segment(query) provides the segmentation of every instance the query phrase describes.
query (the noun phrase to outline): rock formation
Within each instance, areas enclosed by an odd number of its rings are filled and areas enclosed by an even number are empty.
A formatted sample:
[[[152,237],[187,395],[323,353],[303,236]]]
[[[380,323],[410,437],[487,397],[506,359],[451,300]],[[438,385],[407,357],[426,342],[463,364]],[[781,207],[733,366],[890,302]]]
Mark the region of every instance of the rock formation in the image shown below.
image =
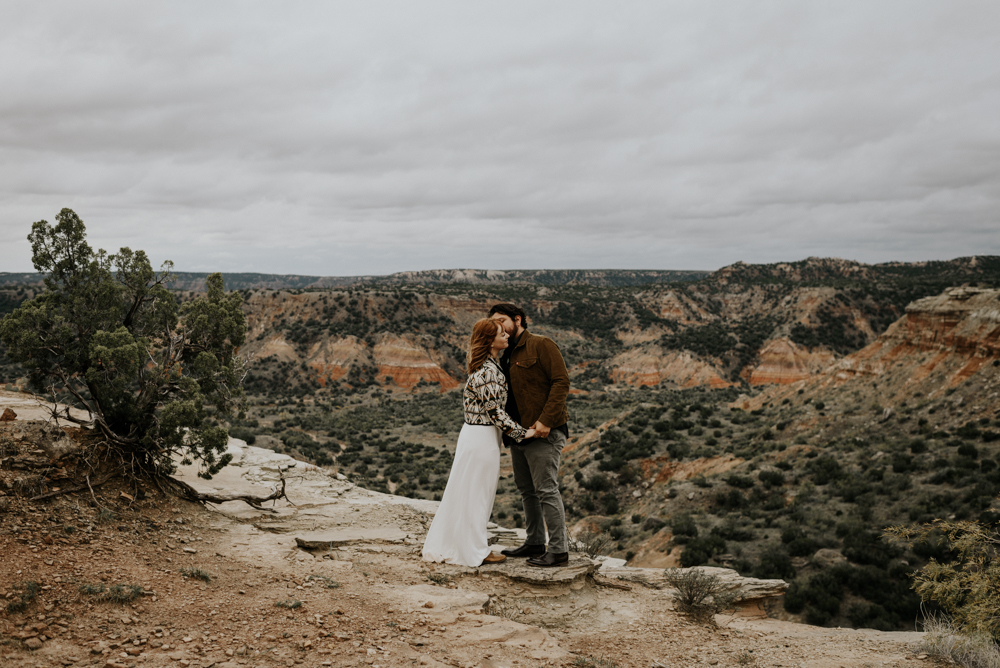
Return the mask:
[[[809,378],[831,365],[837,359],[830,351],[823,349],[809,350],[797,345],[787,338],[778,338],[767,343],[760,351],[758,363],[754,366],[745,368],[741,375],[752,385],[779,384],[788,384]]]
[[[674,383],[681,387],[707,386],[715,388],[727,387],[732,384],[724,379],[715,367],[687,351],[665,351],[656,345],[645,348],[632,349],[615,356],[610,363],[612,367],[611,377],[614,382],[635,385],[656,385],[664,381]]]

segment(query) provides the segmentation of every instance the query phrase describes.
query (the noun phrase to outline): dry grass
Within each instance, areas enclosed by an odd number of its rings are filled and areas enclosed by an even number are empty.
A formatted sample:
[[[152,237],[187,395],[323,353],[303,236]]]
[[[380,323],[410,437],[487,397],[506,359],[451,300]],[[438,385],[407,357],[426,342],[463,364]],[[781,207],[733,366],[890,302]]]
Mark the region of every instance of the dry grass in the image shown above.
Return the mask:
[[[212,575],[205,571],[199,568],[181,568],[180,571],[184,576],[194,579],[202,580],[207,583],[212,580]]]
[[[580,534],[575,540],[577,549],[585,554],[592,559],[606,552],[608,547],[613,542],[610,536],[601,531],[587,531]]]
[[[522,615],[522,611],[517,601],[508,601],[502,598],[496,597],[491,597],[487,603],[486,612],[490,615],[507,619],[515,620]]]
[[[924,621],[923,625],[926,635],[918,646],[917,650],[932,656],[946,659],[966,668],[1000,668],[1000,648],[992,638],[982,632],[962,633],[949,618],[942,616],[931,616]]]

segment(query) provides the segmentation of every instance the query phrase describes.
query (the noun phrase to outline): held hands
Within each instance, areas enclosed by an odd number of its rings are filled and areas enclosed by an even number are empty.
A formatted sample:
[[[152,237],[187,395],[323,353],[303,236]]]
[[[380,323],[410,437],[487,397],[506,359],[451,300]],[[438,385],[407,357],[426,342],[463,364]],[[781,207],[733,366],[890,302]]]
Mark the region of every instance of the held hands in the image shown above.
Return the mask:
[[[551,430],[551,428],[538,421],[531,427],[534,432],[534,438],[547,438]]]
[[[536,434],[536,430],[533,428],[529,428],[526,432],[524,439],[524,440],[528,440],[534,438]]]

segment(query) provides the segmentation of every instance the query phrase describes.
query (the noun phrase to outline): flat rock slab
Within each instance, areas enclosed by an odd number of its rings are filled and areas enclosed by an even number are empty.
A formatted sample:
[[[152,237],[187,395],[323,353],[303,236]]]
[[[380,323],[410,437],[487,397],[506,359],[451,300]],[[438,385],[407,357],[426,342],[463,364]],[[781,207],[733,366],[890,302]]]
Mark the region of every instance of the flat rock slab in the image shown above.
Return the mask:
[[[458,588],[454,589],[429,585],[415,585],[394,591],[390,594],[411,610],[417,609],[439,611],[453,609],[466,609],[471,608],[484,609],[489,600],[489,595],[485,593]]]
[[[743,577],[736,570],[714,567],[694,567],[700,571],[719,578],[728,592],[735,592],[737,601],[743,601],[783,595],[789,584],[779,579],[762,579]],[[620,567],[610,567],[606,566],[601,568],[600,575],[608,578],[637,583],[659,589],[670,588],[663,569]],[[677,569],[682,571],[690,569]]]
[[[575,581],[581,581],[596,571],[598,564],[584,557],[576,557],[570,559],[567,566],[561,567],[535,567],[527,564],[525,559],[514,559],[510,558],[499,564],[484,565],[479,569],[481,574],[488,575],[502,575],[514,581],[535,586],[558,585],[568,585]]]
[[[408,533],[398,528],[399,527],[356,527],[299,533],[295,538],[296,544],[302,549],[328,549],[360,542],[382,542],[395,543],[404,542],[408,537]]]

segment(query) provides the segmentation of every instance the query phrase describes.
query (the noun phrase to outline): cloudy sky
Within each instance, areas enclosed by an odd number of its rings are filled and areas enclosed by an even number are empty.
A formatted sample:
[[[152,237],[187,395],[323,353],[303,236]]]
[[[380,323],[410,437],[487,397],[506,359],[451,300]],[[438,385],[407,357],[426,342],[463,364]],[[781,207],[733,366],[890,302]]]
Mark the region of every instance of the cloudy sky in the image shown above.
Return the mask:
[[[0,0],[0,271],[30,271],[29,225],[69,206],[86,221],[92,246],[144,248],[155,264],[170,258],[178,270],[353,275],[436,268],[624,268],[713,269],[740,260],[759,263],[830,255],[872,262],[1000,254],[1000,2],[763,2],[378,2],[19,2]]]

